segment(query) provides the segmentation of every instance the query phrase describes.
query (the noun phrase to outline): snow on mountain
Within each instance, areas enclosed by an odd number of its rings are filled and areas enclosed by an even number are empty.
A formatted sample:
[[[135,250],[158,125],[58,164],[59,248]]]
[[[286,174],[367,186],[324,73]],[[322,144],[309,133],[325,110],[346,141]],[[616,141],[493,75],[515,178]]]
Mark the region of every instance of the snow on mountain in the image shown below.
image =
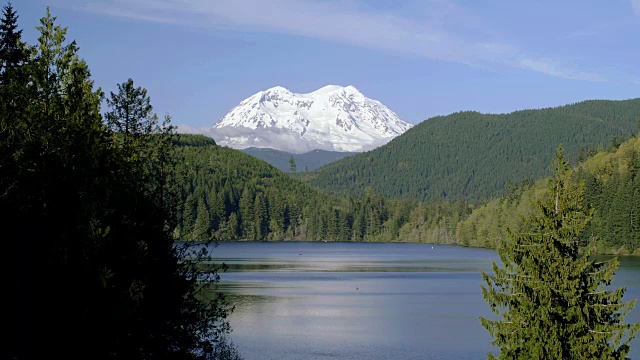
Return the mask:
[[[301,153],[317,149],[336,151],[366,151],[384,144],[409,129],[412,125],[400,119],[394,112],[378,101],[369,99],[352,86],[343,87],[334,85],[329,85],[308,94],[297,94],[279,86],[260,92],[246,99],[234,108],[207,132],[218,144],[241,149],[251,147],[268,148],[297,153]]]

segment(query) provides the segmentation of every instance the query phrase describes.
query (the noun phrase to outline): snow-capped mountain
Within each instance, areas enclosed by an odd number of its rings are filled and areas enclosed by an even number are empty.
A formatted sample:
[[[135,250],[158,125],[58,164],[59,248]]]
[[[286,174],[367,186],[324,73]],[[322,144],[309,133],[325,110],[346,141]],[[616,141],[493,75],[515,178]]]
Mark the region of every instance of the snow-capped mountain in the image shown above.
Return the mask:
[[[268,148],[297,153],[301,153],[316,149],[335,151],[364,151],[380,146],[409,129],[412,125],[402,120],[392,111],[378,101],[367,98],[353,86],[345,87],[330,85],[306,94],[297,94],[278,86],[258,93],[241,102],[217,123],[209,133],[218,144],[241,149],[251,147]]]

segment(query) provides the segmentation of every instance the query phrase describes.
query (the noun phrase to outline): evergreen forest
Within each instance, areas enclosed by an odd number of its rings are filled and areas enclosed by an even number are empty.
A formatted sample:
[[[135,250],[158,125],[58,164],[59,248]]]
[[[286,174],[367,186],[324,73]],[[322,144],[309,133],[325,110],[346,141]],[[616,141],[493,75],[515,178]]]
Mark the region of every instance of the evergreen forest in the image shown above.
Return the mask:
[[[303,177],[309,184],[336,194],[361,194],[369,187],[389,198],[404,198],[434,201],[445,199],[476,202],[490,199],[499,195],[511,184],[516,184],[550,175],[548,167],[558,144],[563,144],[568,158],[572,161],[592,155],[599,150],[605,150],[636,133],[640,108],[640,98],[621,101],[592,100],[554,108],[518,111],[508,114],[484,114],[469,111],[431,118],[420,123],[387,144],[371,151],[348,157],[320,168]]]
[[[265,163],[236,150],[217,146],[210,140],[207,146],[182,145],[179,150],[183,159],[178,168],[183,180],[180,205],[180,225],[175,235],[182,239],[251,240],[400,241],[451,244],[493,248],[507,237],[507,229],[521,230],[521,218],[531,211],[531,202],[543,195],[545,178],[510,185],[501,195],[492,200],[474,203],[463,200],[441,199],[425,202],[402,199],[389,199],[369,188],[363,194],[344,197],[324,193],[305,184]],[[636,135],[620,144],[610,145],[607,151],[602,150],[578,163],[572,171],[574,181],[585,181],[585,201],[595,208],[594,219],[583,234],[584,240],[599,243],[598,252],[622,254],[634,253],[640,246],[640,197],[639,173],[640,143]],[[195,135],[179,135],[185,140]]]
[[[262,241],[296,240],[364,241],[377,239],[388,230],[390,218],[394,218],[394,201],[385,200],[380,194],[368,192],[363,195],[346,198],[328,195],[292,177],[270,165],[238,150],[217,146],[213,140],[201,141],[202,136],[185,134],[177,136],[179,162],[176,166],[176,173],[180,181],[181,197],[178,203],[179,225],[174,232],[176,239],[189,240],[258,240]],[[393,236],[389,236],[387,240],[393,240]]]

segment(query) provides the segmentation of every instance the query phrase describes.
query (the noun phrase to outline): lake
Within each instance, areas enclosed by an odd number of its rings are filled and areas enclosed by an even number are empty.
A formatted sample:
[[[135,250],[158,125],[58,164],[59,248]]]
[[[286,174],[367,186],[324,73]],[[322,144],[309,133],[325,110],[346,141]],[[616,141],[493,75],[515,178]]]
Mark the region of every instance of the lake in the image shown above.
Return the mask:
[[[225,263],[230,267],[221,277],[220,289],[236,307],[229,320],[234,330],[230,336],[246,360],[341,359],[486,359],[487,352],[492,350],[488,333],[479,323],[478,316],[491,316],[488,306],[483,300],[480,289],[482,282],[480,271],[490,271],[492,261],[498,260],[497,254],[492,250],[425,244],[393,243],[279,242],[221,242],[213,252],[216,261]],[[614,280],[616,286],[627,286],[626,299],[638,298],[640,294],[640,258],[624,257]],[[640,321],[640,310],[635,309],[627,318],[627,322]],[[640,342],[636,340],[631,347],[637,349],[630,355],[640,354]]]

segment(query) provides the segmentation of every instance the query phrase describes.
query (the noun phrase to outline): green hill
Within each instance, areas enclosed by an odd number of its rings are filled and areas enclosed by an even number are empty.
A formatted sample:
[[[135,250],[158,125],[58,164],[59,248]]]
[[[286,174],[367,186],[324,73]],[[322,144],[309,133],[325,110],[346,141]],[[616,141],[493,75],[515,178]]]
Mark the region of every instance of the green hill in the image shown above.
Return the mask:
[[[303,178],[311,185],[339,194],[362,194],[368,186],[390,198],[406,198],[422,200],[449,199],[464,199],[474,202],[495,197],[508,185],[548,175],[546,169],[559,143],[564,144],[567,155],[572,161],[598,148],[607,148],[613,138],[627,138],[637,130],[640,111],[640,98],[620,101],[593,100],[559,107],[534,110],[526,110],[505,114],[483,114],[476,112],[462,112],[432,118],[424,121],[389,143],[372,151],[348,157],[320,168]]]
[[[203,240],[207,239],[226,240],[240,239],[253,240],[312,240],[347,241],[380,240],[383,233],[390,240],[397,234],[399,228],[405,221],[406,213],[410,207],[407,202],[388,202],[381,195],[368,192],[358,197],[339,197],[326,194],[262,161],[240,151],[215,145],[214,141],[201,135],[179,135],[176,140],[178,161],[176,167],[180,187],[177,212],[179,225],[175,233],[176,238],[186,240]]]
[[[598,244],[598,252],[623,254],[637,252],[640,248],[640,137],[635,137],[625,142],[612,152],[601,151],[573,169],[573,180],[585,183],[585,202],[594,208],[594,216],[590,225],[583,234],[584,244],[594,241]],[[493,247],[507,237],[507,228],[517,231],[522,230],[521,216],[532,213],[531,203],[545,194],[545,183],[548,179],[541,179],[536,183],[514,188],[499,198],[491,201],[474,210],[468,217],[458,223],[455,238],[457,244],[464,245]]]

